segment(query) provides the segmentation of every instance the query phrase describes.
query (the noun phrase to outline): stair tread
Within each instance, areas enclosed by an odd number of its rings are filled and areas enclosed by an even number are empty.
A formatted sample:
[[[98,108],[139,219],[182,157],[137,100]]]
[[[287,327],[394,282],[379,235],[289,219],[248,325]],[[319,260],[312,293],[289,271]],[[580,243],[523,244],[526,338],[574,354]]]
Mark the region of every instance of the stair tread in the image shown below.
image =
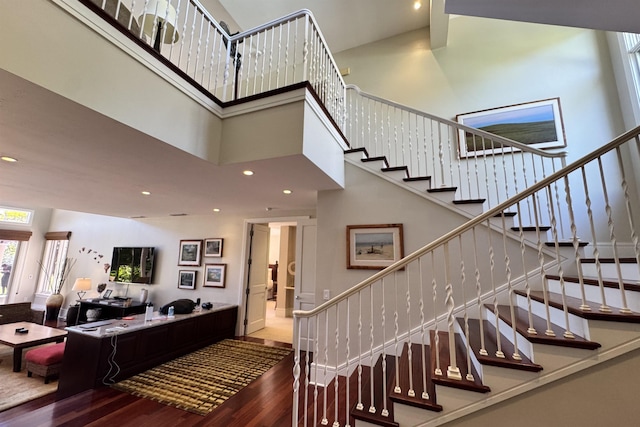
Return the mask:
[[[515,217],[517,214],[517,212],[503,211],[505,212],[499,212],[493,216],[499,218],[504,214],[505,217]]]
[[[431,180],[431,176],[420,176],[418,177],[409,177],[403,178],[403,181],[407,182],[420,181],[429,181]]]
[[[519,307],[514,307],[516,322],[516,328],[518,333],[533,343],[588,349],[592,350],[601,347],[599,343],[588,340],[580,336],[574,334],[574,338],[565,338],[563,334],[566,332],[566,329],[553,323],[549,325],[555,336],[546,335],[547,325],[546,320],[536,315],[532,315],[533,327],[538,334],[528,333],[528,315],[527,311]],[[498,314],[501,319],[508,324],[512,326],[510,310],[510,306],[500,305],[498,308]],[[486,305],[489,310],[493,311],[493,307]]]
[[[628,257],[620,257],[622,258],[618,258],[618,262],[621,263],[629,263],[636,264],[637,262],[636,258]],[[613,258],[598,258],[599,263],[614,263],[617,261]],[[596,263],[596,259],[594,258],[582,258],[580,263]]]
[[[624,288],[629,291],[640,292],[640,284],[636,283],[631,283],[627,281],[623,281]],[[599,286],[598,278],[587,277],[583,277],[583,284],[591,286]],[[619,284],[617,281],[605,280],[603,278],[603,286],[616,289],[619,289]],[[579,283],[579,278],[574,276],[564,276],[563,278],[566,282]],[[553,280],[558,280],[561,278],[556,275],[547,275],[546,278]]]
[[[431,188],[426,191],[430,193],[449,192],[453,192],[457,191],[457,187],[438,187],[436,188]]]
[[[385,167],[380,170],[383,172],[388,172],[401,171],[408,172],[408,170],[407,166],[395,166],[393,167]]]
[[[512,229],[510,230],[516,231],[520,231],[520,228],[522,228],[522,231],[534,231],[538,230],[543,231],[547,231],[551,229],[551,227],[549,226],[514,226],[510,228]]]
[[[374,157],[369,157],[361,159],[362,162],[372,162],[381,161],[384,163],[385,167],[388,167],[389,164],[385,156],[376,156]]]
[[[480,334],[480,319],[469,319],[468,323],[470,339],[470,345],[474,352],[475,356],[480,363],[488,365],[527,371],[537,372],[543,369],[541,365],[534,363],[524,355],[520,354],[521,360],[514,359],[513,356],[515,349],[511,341],[502,335],[500,335],[500,344],[504,357],[495,356],[498,350],[496,329],[491,323],[486,320],[482,321],[485,339],[484,345],[488,355],[484,355],[480,354],[481,347]],[[458,317],[459,324],[464,328],[464,319]]]
[[[447,370],[449,362],[449,349],[448,332],[444,331],[438,331],[439,343],[439,349],[436,348],[435,341],[435,337],[436,331],[430,329],[431,346],[431,371],[433,373],[433,382],[437,384],[476,392],[485,393],[490,391],[490,388],[483,384],[478,373],[473,365],[471,367],[471,373],[474,379],[469,381],[466,377],[468,373],[468,367],[466,361],[466,349],[458,333],[455,341],[457,366],[463,379],[452,379],[447,377]],[[435,374],[436,368],[436,357],[439,357],[440,365],[442,371],[442,375]]]
[[[345,150],[344,153],[347,154],[358,152],[363,152],[368,158],[368,153],[366,149],[367,148],[361,147],[360,148],[356,148],[350,149]]]
[[[590,301],[586,301],[586,305],[590,307],[589,311],[579,309],[583,301],[579,298],[565,296],[568,311],[572,314],[586,319],[614,321],[633,323],[640,323],[640,313],[621,313],[619,307],[610,306],[612,313],[602,312],[599,309],[601,304]],[[554,292],[547,292],[547,296],[550,306],[563,310],[562,295]],[[544,302],[544,291],[531,291],[530,294],[532,299],[539,302]],[[526,293],[519,291],[515,293],[526,297]]]
[[[456,204],[482,204],[487,200],[485,199],[460,199],[458,200],[454,200],[453,203]]]
[[[394,421],[393,412],[393,404],[389,398],[390,390],[393,390],[393,380],[395,373],[395,357],[387,354],[385,358],[386,362],[387,408],[389,413],[387,417],[382,415],[383,405],[383,370],[382,366],[383,362],[383,356],[379,357],[374,367],[373,372],[363,383],[362,390],[362,399],[363,409],[359,411],[356,407],[357,403],[357,398],[350,413],[353,418],[386,427],[399,427],[399,424]],[[374,400],[373,405],[375,408],[375,413],[368,412],[371,406],[371,397],[370,388],[372,379],[374,382]]]
[[[573,242],[571,241],[559,241],[558,244],[559,247],[573,247]],[[555,247],[555,242],[551,241],[548,241],[544,243],[544,244],[549,247]],[[584,247],[586,246],[590,243],[588,242],[581,241],[577,243],[579,247]]]
[[[396,376],[399,381],[401,393],[392,392],[390,397],[393,402],[400,403],[424,409],[438,412],[443,410],[442,406],[436,403],[435,385],[428,374],[432,371],[428,368],[431,366],[430,355],[431,351],[428,345],[422,346],[416,343],[409,344],[405,343],[399,362],[399,371]],[[421,398],[424,390],[422,362],[422,351],[424,351],[425,365],[427,372],[426,390],[429,396],[428,399]],[[409,375],[409,347],[412,352],[411,364],[412,368],[411,371],[413,382],[414,397],[407,395],[410,388]]]

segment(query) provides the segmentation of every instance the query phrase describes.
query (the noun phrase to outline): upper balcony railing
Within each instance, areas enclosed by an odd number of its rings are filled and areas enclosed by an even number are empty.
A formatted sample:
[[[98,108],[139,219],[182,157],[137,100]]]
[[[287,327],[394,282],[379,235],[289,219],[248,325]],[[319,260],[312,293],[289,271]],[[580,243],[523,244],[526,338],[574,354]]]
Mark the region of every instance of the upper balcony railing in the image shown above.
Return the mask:
[[[203,91],[223,102],[231,102],[273,92],[292,85],[308,82],[351,148],[365,148],[370,156],[385,156],[390,167],[405,166],[410,177],[430,177],[431,189],[456,189],[456,199],[463,201],[484,201],[484,209],[490,209],[522,190],[562,168],[565,164],[564,153],[546,151],[446,119],[437,117],[360,91],[356,86],[345,84],[319,27],[310,11],[303,10],[285,16],[250,30],[231,34],[225,22],[217,22],[197,0],[79,0],[93,9],[114,19],[125,33],[155,52],[159,58]],[[459,140],[471,138],[481,148],[463,156]],[[526,226],[536,222],[532,208],[528,206],[518,220]],[[561,236],[565,238],[564,220],[560,218]]]
[[[227,102],[249,97],[304,82],[309,82],[332,118],[339,127],[343,126],[343,107],[345,96],[345,85],[317,23],[309,10],[302,10],[285,16],[250,30],[231,35],[225,22],[217,22],[197,0],[80,0],[90,7],[96,6],[116,21],[137,39],[150,46],[160,55],[206,91],[222,102]]]

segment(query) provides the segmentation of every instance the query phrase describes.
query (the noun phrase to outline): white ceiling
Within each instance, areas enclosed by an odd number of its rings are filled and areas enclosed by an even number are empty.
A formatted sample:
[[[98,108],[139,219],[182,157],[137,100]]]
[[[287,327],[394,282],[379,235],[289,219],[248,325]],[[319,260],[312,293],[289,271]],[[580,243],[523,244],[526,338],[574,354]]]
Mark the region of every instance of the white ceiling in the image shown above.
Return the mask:
[[[0,155],[19,159],[16,163],[0,162],[0,205],[16,207],[49,207],[124,217],[158,217],[180,214],[213,214],[212,208],[219,208],[224,213],[252,215],[263,214],[271,207],[270,216],[309,212],[316,208],[316,189],[338,189],[338,185],[321,173],[301,155],[227,166],[218,166],[189,154],[0,69]],[[246,168],[256,173],[248,178],[241,173]],[[283,189],[293,190],[291,195],[284,195]],[[150,196],[140,194],[144,190],[152,192]]]
[[[495,0],[447,0],[445,9],[446,13],[537,23],[622,32],[640,33],[639,4],[638,0]]]
[[[219,207],[224,212],[251,215],[262,212],[267,216],[283,216],[294,213],[314,211],[316,200],[316,188],[329,188],[327,182],[317,175],[309,176],[307,165],[299,158],[278,159],[247,165],[219,167],[197,158],[23,80],[0,69],[0,154],[19,158],[16,164],[0,163],[0,205],[22,207],[49,207],[127,217],[161,217],[174,214],[212,214],[212,208]],[[232,32],[249,29],[303,8],[312,11],[332,51],[336,52],[427,26],[429,22],[428,2],[416,13],[412,8],[412,0],[219,0],[241,28],[231,28]],[[475,3],[485,5],[481,15],[501,18],[499,5],[531,4],[532,10],[544,6],[547,15],[556,20],[566,16],[579,15],[584,20],[581,26],[600,29],[593,21],[612,23],[617,15],[619,22],[628,22],[631,15],[637,23],[637,0],[613,0],[615,4],[593,0],[579,0],[585,7],[601,5],[600,15],[568,6],[569,1],[551,0],[525,0],[517,3],[510,0],[448,0],[447,6],[456,6],[454,13],[480,15]],[[244,167],[255,169],[257,173],[250,179],[239,175]],[[290,186],[295,192],[286,197],[281,190]],[[140,190],[153,191],[150,197],[141,197]],[[526,16],[518,15],[512,19],[525,20]],[[551,8],[554,4],[560,8],[557,12]]]
[[[225,213],[250,215],[281,216],[313,213],[316,205],[316,189],[338,188],[300,156],[276,159],[249,164],[220,167],[188,154],[0,69],[0,154],[18,158],[17,164],[0,162],[0,205],[20,207],[47,207],[125,217],[162,217],[184,213],[214,215],[212,208],[219,208]],[[412,8],[413,0],[326,0],[318,1],[280,0],[261,1],[249,0],[222,0],[233,18],[245,30],[306,7],[311,9],[332,49],[338,51],[426,26],[428,21],[428,7],[415,14]],[[240,175],[244,168],[253,169],[256,173],[251,179]],[[141,196],[142,189],[152,191],[152,196]],[[290,196],[281,193],[286,187],[294,191]]]
[[[429,0],[421,0],[423,6],[417,11],[413,9],[414,0],[261,0],[218,0],[241,28],[230,28],[231,32],[251,29],[291,13],[304,9],[310,10],[315,18],[330,49],[334,53],[424,27],[429,26]]]

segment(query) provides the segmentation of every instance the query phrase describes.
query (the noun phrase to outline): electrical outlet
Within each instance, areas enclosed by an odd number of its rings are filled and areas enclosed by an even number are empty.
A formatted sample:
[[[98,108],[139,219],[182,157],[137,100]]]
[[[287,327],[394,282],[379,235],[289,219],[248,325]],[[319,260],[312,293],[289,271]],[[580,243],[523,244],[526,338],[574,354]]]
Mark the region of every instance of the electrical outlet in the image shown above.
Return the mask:
[[[330,290],[326,289],[323,292],[323,299],[326,300],[330,300],[331,296],[330,298]]]

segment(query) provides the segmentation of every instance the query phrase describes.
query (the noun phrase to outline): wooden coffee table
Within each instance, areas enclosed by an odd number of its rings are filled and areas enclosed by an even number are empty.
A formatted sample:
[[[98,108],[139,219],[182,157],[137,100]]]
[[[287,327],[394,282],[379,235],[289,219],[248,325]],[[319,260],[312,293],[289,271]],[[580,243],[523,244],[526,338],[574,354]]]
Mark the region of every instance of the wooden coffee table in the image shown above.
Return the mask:
[[[14,348],[13,363],[13,371],[18,373],[21,369],[22,355],[22,349],[51,342],[63,342],[67,334],[66,331],[53,328],[29,322],[17,322],[8,324],[0,325],[0,343],[10,346]],[[27,334],[16,333],[17,328],[24,328],[28,330]]]

